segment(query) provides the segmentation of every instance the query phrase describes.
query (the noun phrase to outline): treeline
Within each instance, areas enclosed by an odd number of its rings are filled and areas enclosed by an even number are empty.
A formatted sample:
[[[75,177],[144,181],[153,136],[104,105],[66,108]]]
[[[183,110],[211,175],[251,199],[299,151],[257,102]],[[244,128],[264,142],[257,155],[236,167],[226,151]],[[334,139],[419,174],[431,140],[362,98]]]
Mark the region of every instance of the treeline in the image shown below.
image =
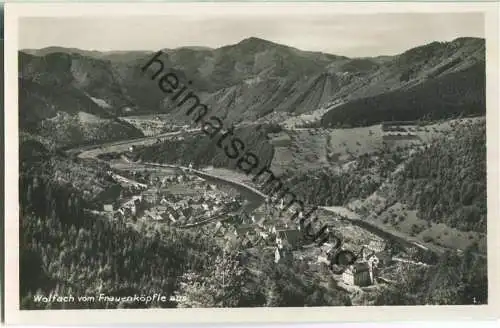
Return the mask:
[[[485,120],[479,122],[463,124],[457,127],[450,137],[437,140],[413,157],[398,176],[396,182],[397,188],[395,197],[403,200],[412,207],[418,210],[421,218],[438,223],[443,223],[461,230],[468,231],[486,232],[487,218],[486,189],[486,131]]]
[[[323,117],[321,123],[322,127],[330,127],[338,125],[345,126],[364,126],[376,124],[385,121],[400,120],[398,121],[418,120],[425,117],[431,120],[446,119],[460,115],[485,115],[485,62],[479,62],[468,69],[432,79],[409,89],[389,92],[375,96],[358,99],[337,107],[326,113]]]

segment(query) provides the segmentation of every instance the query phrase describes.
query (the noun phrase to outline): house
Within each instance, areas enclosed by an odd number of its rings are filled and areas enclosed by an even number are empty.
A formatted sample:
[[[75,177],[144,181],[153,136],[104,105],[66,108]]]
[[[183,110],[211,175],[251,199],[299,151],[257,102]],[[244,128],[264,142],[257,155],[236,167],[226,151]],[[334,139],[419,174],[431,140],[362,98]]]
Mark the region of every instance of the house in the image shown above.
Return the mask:
[[[321,250],[325,253],[327,254],[331,252],[335,249],[336,244],[328,243],[330,242],[325,242],[324,244],[320,246]]]
[[[130,214],[135,215],[137,212],[137,210],[135,202],[132,200],[127,202],[122,205],[123,210],[127,212],[130,212]]]
[[[262,228],[264,228],[267,221],[266,217],[262,216],[264,217],[259,218],[257,222],[257,225]]]
[[[121,209],[121,213],[122,211],[124,216],[135,215],[135,212],[131,209],[133,208],[127,207],[122,207]]]
[[[393,260],[391,254],[387,251],[384,251],[373,254],[375,255],[378,260],[378,266],[386,266],[391,264]]]
[[[200,214],[200,213],[196,211],[192,208],[190,207],[186,207],[188,208],[181,209],[182,214],[187,217],[193,216],[194,215],[196,216]]]
[[[186,199],[183,199],[178,202],[176,203],[181,207],[179,208],[184,208],[182,209],[189,207],[189,205]]]
[[[383,251],[386,247],[386,242],[382,240],[371,240],[368,244],[367,246],[372,250],[376,252],[379,252]]]
[[[287,264],[292,262],[293,260],[293,255],[291,251],[285,248],[286,249],[281,249],[277,247],[275,249],[275,263],[283,263]]]
[[[174,214],[176,213],[168,213],[168,218],[172,223],[176,223],[177,221],[178,215],[177,218]]]
[[[165,206],[157,206],[156,208],[157,212],[162,213],[166,211],[167,209],[167,207]]]
[[[282,248],[286,246],[293,248],[296,248],[301,243],[302,239],[302,234],[303,233],[298,230],[294,229],[288,229],[284,230],[277,230],[276,235],[276,241],[278,248]]]
[[[156,221],[160,221],[164,220],[164,218],[156,212],[150,212],[149,214],[150,218]]]
[[[270,226],[270,231],[271,233],[276,235],[278,232],[278,231],[287,229],[288,227],[288,225],[286,224],[278,224],[271,227]]]
[[[169,218],[170,213],[168,212],[162,212],[164,213],[160,213],[159,216],[161,216],[162,220],[170,220],[170,216]]]
[[[369,262],[357,262],[350,266],[344,271],[342,275],[342,279],[346,284],[360,286],[368,286],[374,284],[374,278],[372,264]]]
[[[392,261],[392,257],[389,251],[383,249],[383,246],[379,245],[379,247],[372,245],[374,244],[364,245],[361,251],[363,260],[366,261],[375,261],[377,265],[377,266],[384,265],[389,265]],[[381,251],[378,250],[382,249]]]
[[[103,210],[106,212],[113,212],[113,205],[111,204],[104,204],[103,206]]]
[[[323,269],[323,267],[321,263],[309,263],[308,265],[308,269],[313,272],[321,272]]]
[[[227,232],[227,228],[226,225],[219,221],[216,224],[216,226],[213,234],[218,236],[223,235]]]
[[[284,200],[285,199],[281,198],[277,206],[277,208],[281,211],[284,207]]]
[[[322,255],[319,255],[316,262],[319,264],[322,263],[329,265],[330,264],[330,260],[328,258],[325,254],[320,254]]]
[[[253,225],[239,225],[241,226],[237,226],[234,232],[235,235],[245,235],[249,232],[251,232],[255,229]]]
[[[233,214],[230,220],[229,221],[236,225],[244,225],[244,220],[241,216],[237,214]]]
[[[269,233],[268,233],[264,231],[259,231],[259,236],[264,239],[267,240],[269,237]]]

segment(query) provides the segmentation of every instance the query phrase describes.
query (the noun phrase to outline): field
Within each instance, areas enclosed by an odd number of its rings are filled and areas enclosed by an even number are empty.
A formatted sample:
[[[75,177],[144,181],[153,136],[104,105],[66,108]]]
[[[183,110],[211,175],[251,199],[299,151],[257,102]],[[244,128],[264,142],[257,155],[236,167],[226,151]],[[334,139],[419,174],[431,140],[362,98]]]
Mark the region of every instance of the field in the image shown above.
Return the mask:
[[[461,122],[472,122],[481,118],[469,118],[465,119],[445,121],[421,126],[415,125],[406,125],[397,127],[402,131],[395,132],[391,131],[383,131],[381,124],[366,127],[335,129],[326,129],[300,128],[285,130],[283,132],[270,135],[271,141],[275,149],[272,166],[273,170],[278,173],[287,169],[294,171],[308,170],[321,167],[342,165],[353,160],[357,157],[366,154],[372,154],[376,153],[385,147],[391,150],[406,150],[426,144],[438,137],[445,135]]]

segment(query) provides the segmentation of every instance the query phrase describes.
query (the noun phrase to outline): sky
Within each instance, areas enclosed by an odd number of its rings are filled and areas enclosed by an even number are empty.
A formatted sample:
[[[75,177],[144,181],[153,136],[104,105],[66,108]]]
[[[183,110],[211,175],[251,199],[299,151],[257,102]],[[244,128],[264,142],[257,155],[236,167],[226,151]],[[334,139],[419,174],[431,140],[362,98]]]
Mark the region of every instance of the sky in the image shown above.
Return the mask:
[[[362,57],[399,54],[413,47],[436,41],[450,41],[458,37],[484,37],[484,19],[481,13],[429,13],[355,14],[333,15],[329,13],[316,13],[281,15],[266,15],[247,13],[229,16],[210,12],[203,15],[180,15],[113,17],[37,17],[21,18],[19,29],[19,41],[20,49],[36,49],[52,46],[58,46],[100,51],[123,50],[141,50],[156,51],[160,49],[187,46],[205,46],[215,48],[230,44],[234,44],[248,37],[257,37],[303,50],[316,51],[351,57]]]

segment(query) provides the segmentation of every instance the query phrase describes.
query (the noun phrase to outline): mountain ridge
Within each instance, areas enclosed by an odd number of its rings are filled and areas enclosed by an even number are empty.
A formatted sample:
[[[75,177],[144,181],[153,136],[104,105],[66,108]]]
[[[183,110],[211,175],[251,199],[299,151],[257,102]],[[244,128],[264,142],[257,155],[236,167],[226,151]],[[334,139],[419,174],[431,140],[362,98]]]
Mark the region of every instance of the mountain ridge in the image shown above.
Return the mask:
[[[266,120],[267,116],[283,116],[283,120],[291,116],[312,112],[319,109],[326,112],[325,117],[329,116],[328,109],[340,102],[347,103],[400,90],[409,90],[456,72],[465,71],[476,64],[485,62],[485,39],[464,37],[448,42],[433,42],[413,48],[394,56],[351,58],[318,52],[306,51],[251,36],[234,44],[213,49],[209,48],[188,47],[166,50],[161,58],[166,68],[176,73],[180,81],[192,81],[192,92],[211,108],[211,112],[229,124],[245,121]],[[19,66],[20,86],[25,97],[22,117],[28,118],[34,110],[33,117],[49,118],[56,113],[49,108],[56,108],[60,111],[73,112],[72,108],[103,118],[156,113],[171,114],[172,118],[180,121],[185,120],[184,110],[171,103],[166,96],[141,68],[150,60],[151,53],[135,52],[113,52],[103,55],[96,52],[54,47],[45,49],[46,53],[40,56],[19,51]],[[63,89],[74,96],[74,103],[63,94]],[[385,121],[392,119],[381,114],[377,120]],[[337,113],[345,108],[341,106],[333,109]],[[471,89],[481,88],[481,85],[470,85]]]
[[[201,50],[216,50],[222,48],[229,47],[252,42],[261,42],[296,49],[303,52],[318,53],[340,57],[355,59],[372,59],[388,57],[392,57],[403,54],[409,50],[435,43],[451,43],[463,41],[468,41],[485,42],[485,38],[475,37],[460,37],[447,41],[433,41],[427,44],[414,47],[400,53],[392,55],[376,55],[370,56],[350,57],[329,53],[323,51],[305,50],[289,46],[257,37],[253,36],[243,39],[238,42],[217,47],[201,46],[181,46],[173,48],[162,48],[162,50],[178,50],[188,48],[186,49]],[[93,53],[98,54],[106,54],[129,53],[134,52],[149,53],[151,54],[157,52],[154,50],[123,50],[86,50],[73,47],[51,46],[40,48],[23,48],[18,51],[33,55],[39,51],[42,55],[55,52]]]

